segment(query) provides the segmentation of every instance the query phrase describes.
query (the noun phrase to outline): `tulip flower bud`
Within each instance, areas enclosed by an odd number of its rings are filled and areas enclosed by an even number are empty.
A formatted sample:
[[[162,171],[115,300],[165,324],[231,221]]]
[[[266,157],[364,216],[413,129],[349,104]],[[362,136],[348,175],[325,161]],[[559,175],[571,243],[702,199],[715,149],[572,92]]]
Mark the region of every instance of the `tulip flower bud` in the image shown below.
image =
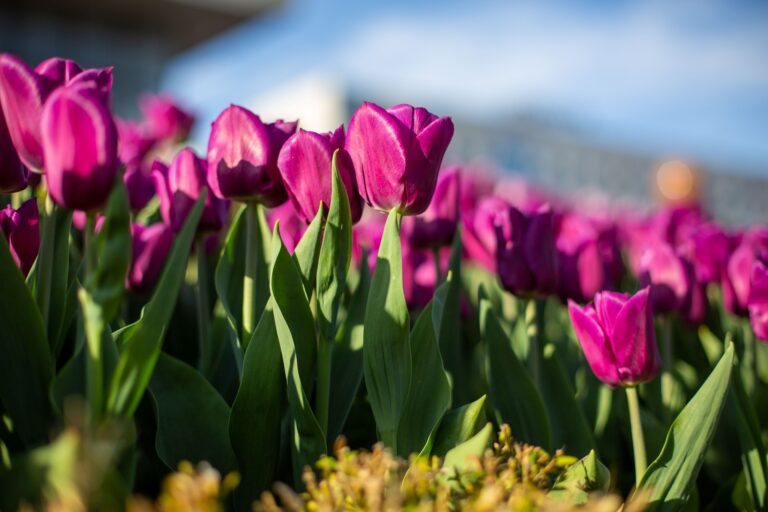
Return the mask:
[[[734,314],[743,315],[747,313],[750,294],[752,273],[756,262],[768,256],[768,229],[758,228],[746,232],[739,243],[729,257],[723,279],[723,297],[726,308]]]
[[[19,59],[9,54],[0,54],[0,104],[11,139],[21,161],[31,170],[42,173],[43,167],[43,150],[41,140],[41,117],[43,104],[52,87],[50,82],[35,72]]]
[[[184,222],[192,209],[201,192],[207,185],[207,172],[205,160],[200,159],[190,148],[183,148],[178,152],[169,168],[157,160],[153,163],[152,170],[156,191],[160,201],[160,211],[165,223],[169,225],[175,234],[182,229]],[[228,203],[215,197],[209,193],[206,198],[202,215],[197,230],[199,232],[218,231],[223,225],[226,219]]]
[[[74,88],[67,86],[55,90],[45,103],[41,119],[41,131],[45,162],[46,182],[51,196],[58,205],[66,208],[87,211],[95,210],[104,205],[113,187],[119,163],[117,156],[117,130],[109,108],[98,93],[88,88]]]
[[[751,279],[751,286],[748,304],[750,319],[751,324],[756,336],[762,340],[768,341],[768,268],[762,261],[757,261],[753,268]]]
[[[463,244],[464,252],[467,259],[491,272],[496,272],[497,263],[496,258],[497,251],[496,218],[500,212],[506,212],[511,206],[501,198],[491,196],[480,200],[473,214],[464,217]]]
[[[660,361],[655,335],[650,297],[650,289],[646,287],[632,296],[615,292],[600,292],[595,295],[594,305],[590,304],[582,308],[573,301],[569,301],[568,308],[574,330],[588,362],[596,377],[610,386],[631,386],[652,380],[659,373]]]
[[[364,102],[355,112],[350,120],[346,145],[354,166],[361,196],[373,208],[386,211],[396,208],[405,215],[417,215],[426,210],[432,198],[439,169],[445,152],[453,135],[453,123],[449,117],[437,117],[423,108],[416,108],[409,105],[397,105],[386,110],[372,103]]]
[[[145,95],[139,99],[139,108],[144,118],[148,134],[159,141],[176,143],[184,141],[189,135],[195,120],[193,115],[185,111],[177,105],[171,97],[163,95]]]
[[[556,245],[558,253],[559,275],[559,289],[561,297],[573,299],[578,302],[589,301],[599,291],[607,288],[608,280],[606,276],[607,270],[602,257],[603,252],[600,243],[600,236],[597,230],[587,218],[576,214],[567,214],[562,217],[558,223]]]
[[[7,194],[15,192],[24,189],[27,185],[27,170],[19,158],[11,138],[1,108],[0,110],[0,193]]]
[[[558,275],[557,258],[554,235],[554,218],[552,210],[546,205],[527,216],[515,207],[510,207],[496,216],[495,225],[497,242],[496,255],[497,272],[505,289],[516,294],[524,294],[537,293],[546,295],[556,291]]]
[[[438,178],[433,197],[429,206],[423,214],[403,219],[413,224],[410,233],[410,241],[416,248],[427,248],[448,246],[452,243],[458,221],[459,209],[460,175],[458,169],[454,167],[443,171]]]
[[[337,165],[340,176],[345,186],[350,206],[352,221],[356,224],[362,213],[362,203],[358,192],[351,161],[343,148],[344,140],[343,125],[331,133],[317,133],[300,129],[288,138],[280,151],[277,164],[287,193],[300,217],[309,224],[315,216],[321,201],[328,207],[330,205],[332,188],[332,160],[334,152],[338,150]]]
[[[259,117],[243,107],[231,105],[213,122],[208,147],[208,160],[211,188],[218,197],[242,201],[255,201],[269,207],[273,207],[283,203],[288,198],[277,165],[278,155],[283,144],[296,129],[296,123],[289,123],[279,120],[271,124],[264,124]]]
[[[170,228],[164,223],[158,223],[147,227],[137,224],[132,225],[131,231],[132,237],[132,259],[130,269],[126,277],[126,287],[135,292],[145,292],[153,287],[162,270],[173,243],[173,234]]]
[[[37,256],[40,244],[39,217],[36,199],[32,198],[21,205],[18,210],[14,210],[10,205],[0,211],[0,228],[8,243],[12,257],[25,276],[28,274]]]
[[[43,61],[35,68],[35,72],[49,80],[56,87],[66,85],[78,75],[83,72],[82,68],[73,60],[56,57],[52,57]]]
[[[685,262],[670,245],[660,240],[648,245],[640,259],[639,265],[640,271],[639,280],[642,286],[650,286],[651,294],[654,310],[661,312],[679,311],[684,309],[690,299],[691,287],[691,275]]]

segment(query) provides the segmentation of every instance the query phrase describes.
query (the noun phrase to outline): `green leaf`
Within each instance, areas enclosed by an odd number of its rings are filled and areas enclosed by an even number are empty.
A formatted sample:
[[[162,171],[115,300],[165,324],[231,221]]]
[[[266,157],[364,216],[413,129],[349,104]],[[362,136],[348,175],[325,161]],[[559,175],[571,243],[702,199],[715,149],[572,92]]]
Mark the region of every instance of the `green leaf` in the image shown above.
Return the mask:
[[[590,450],[586,456],[570,466],[559,476],[548,495],[555,500],[566,501],[574,505],[584,505],[588,500],[590,492],[597,491],[607,492],[610,485],[610,471],[598,460],[594,450]]]
[[[328,439],[333,442],[341,433],[359,388],[363,373],[363,355],[364,319],[367,299],[371,280],[366,257],[363,257],[361,267],[359,272],[360,278],[350,303],[346,318],[338,334],[332,355],[332,368],[329,411]]]
[[[403,291],[401,242],[400,237],[400,214],[394,209],[389,214],[384,230],[366,308],[364,338],[364,372],[366,387],[380,439],[397,453],[397,430],[411,380],[411,354],[409,336],[410,318]]]
[[[278,223],[275,227],[273,239],[273,263],[270,287],[274,308],[275,327],[277,332],[287,384],[288,401],[293,419],[293,465],[295,482],[300,482],[301,472],[306,465],[312,466],[321,455],[326,452],[325,436],[312,409],[308,398],[315,375],[316,353],[316,337],[314,321],[307,297],[302,284],[301,275],[293,260],[285,248],[280,237]]]
[[[248,508],[272,484],[279,455],[281,425],[286,402],[286,389],[281,350],[275,326],[272,301],[269,301],[245,351],[242,380],[230,412],[229,429],[231,444],[237,458],[242,481],[234,494],[240,509]]]
[[[649,500],[649,510],[677,510],[687,502],[702,463],[707,449],[715,432],[728,390],[733,366],[734,354],[733,344],[729,344],[724,354],[705,382],[672,423],[663,448],[656,460],[650,464],[642,478],[639,489],[648,495],[644,497]]]
[[[462,255],[461,228],[458,226],[452,246],[448,275],[446,280],[448,284],[444,292],[436,291],[433,301],[433,315],[438,343],[444,364],[451,378],[453,386],[453,400],[458,403],[470,399],[469,388],[466,383],[466,365],[463,347],[461,317],[461,291],[462,287],[461,264]]]
[[[431,302],[418,317],[411,336],[411,367],[419,370],[413,373],[408,394],[404,404],[398,430],[398,455],[406,458],[412,453],[419,453],[425,447],[430,436],[438,427],[443,416],[451,404],[451,384],[445,371],[437,342],[433,320],[433,303]],[[444,296],[447,292],[449,284],[444,282],[436,293]]]
[[[294,251],[293,258],[301,274],[305,290],[307,296],[311,296],[316,280],[318,260],[320,254],[321,238],[323,231],[324,206],[321,202],[315,217],[302,236]]]
[[[160,352],[166,329],[170,321],[179,291],[184,279],[187,260],[203,208],[207,192],[203,191],[185,222],[181,231],[177,236],[163,272],[150,300],[144,308],[138,321],[120,331],[121,335],[115,337],[121,353],[108,389],[107,410],[112,414],[124,417],[132,416],[148,384]]]
[[[48,391],[54,372],[48,343],[46,339],[42,318],[22,275],[12,257],[5,238],[0,235],[0,278],[3,288],[0,298],[0,365],[0,398],[5,413],[11,418],[20,437],[28,447],[46,441],[53,414]]]
[[[224,400],[198,371],[185,363],[165,354],[160,354],[148,388],[154,401],[157,421],[156,446],[158,455],[169,468],[175,469],[183,459],[194,463],[206,461],[223,474],[236,469],[235,455],[230,444],[227,427],[230,410]]]
[[[490,397],[497,413],[499,423],[509,423],[512,433],[517,440],[550,449],[550,430],[548,416],[541,396],[534,385],[526,367],[519,361],[511,347],[510,340],[502,328],[490,302],[481,291],[480,306],[480,317],[481,335],[487,346],[487,363],[490,385]]]
[[[66,331],[74,317],[76,298],[75,288],[76,282],[76,273],[70,269],[70,234],[72,219],[72,212],[61,208],[54,208],[53,221],[55,225],[55,236],[53,260],[53,267],[54,271],[51,276],[50,307],[47,333],[53,354],[58,354]]]
[[[452,469],[455,471],[461,471],[470,467],[472,463],[472,458],[480,458],[491,444],[494,434],[492,423],[487,423],[485,427],[472,437],[466,441],[450,450],[446,453],[443,465],[443,469]]]
[[[486,396],[484,395],[473,402],[447,412],[441,421],[433,442],[430,453],[437,456],[443,457],[447,452],[466,441],[477,433],[486,422],[485,408]]]

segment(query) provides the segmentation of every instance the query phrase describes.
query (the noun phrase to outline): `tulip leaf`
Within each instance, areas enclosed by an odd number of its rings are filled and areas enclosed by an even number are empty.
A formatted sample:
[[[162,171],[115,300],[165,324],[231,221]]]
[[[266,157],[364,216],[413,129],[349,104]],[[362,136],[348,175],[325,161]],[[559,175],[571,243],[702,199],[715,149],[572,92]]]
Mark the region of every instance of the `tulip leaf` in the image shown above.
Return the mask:
[[[58,354],[66,331],[74,317],[72,303],[76,303],[76,294],[71,293],[75,290],[72,285],[76,282],[76,273],[70,269],[70,235],[72,220],[72,212],[61,208],[55,208],[53,212],[53,218],[55,234],[53,264],[54,271],[51,276],[49,305],[48,332],[48,339],[53,354]]]
[[[332,441],[341,434],[343,428],[359,388],[363,373],[363,355],[364,319],[371,278],[367,262],[367,258],[363,257],[359,274],[359,280],[351,299],[346,317],[338,333],[332,356],[332,375],[329,404],[328,433],[327,438]]]
[[[550,445],[550,428],[546,409],[542,398],[534,385],[526,367],[518,360],[511,346],[511,341],[501,326],[498,318],[489,301],[484,295],[481,287],[480,310],[480,324],[481,336],[487,345],[487,363],[490,387],[490,397],[496,412],[499,423],[509,423],[513,436],[520,441],[536,445],[548,450]]]
[[[649,504],[648,510],[678,510],[688,501],[707,449],[715,432],[721,412],[725,402],[733,368],[734,350],[731,342],[710,375],[672,423],[668,432],[664,446],[658,456],[649,466],[643,476],[639,486]]]
[[[320,251],[323,229],[324,205],[321,203],[317,213],[298,243],[294,251],[293,258],[301,274],[305,290],[307,296],[311,296],[314,289]]]
[[[410,320],[403,289],[400,225],[401,215],[394,209],[389,214],[383,233],[366,307],[363,354],[365,383],[380,439],[397,453],[397,430],[411,380],[411,353],[409,335]]]
[[[447,412],[443,418],[435,435],[430,454],[442,457],[450,450],[466,441],[478,432],[486,422],[485,408],[486,396],[484,395],[473,402]]]
[[[149,382],[163,343],[164,335],[174,310],[179,292],[184,279],[187,261],[204,205],[207,191],[203,190],[176,238],[161,276],[150,300],[143,309],[139,320],[121,330],[125,334],[115,337],[121,352],[114,374],[111,379],[107,401],[107,410],[114,415],[131,418]]]
[[[451,383],[444,368],[436,336],[433,320],[433,300],[420,314],[411,334],[411,367],[419,370],[413,373],[408,394],[404,403],[398,431],[397,448],[400,456],[407,458],[411,453],[419,453],[426,446],[431,434],[437,429],[443,416],[451,404]],[[446,282],[438,288],[435,296],[446,296],[450,283]],[[439,323],[441,319],[437,318],[435,323]]]
[[[13,260],[5,237],[0,236],[0,278],[3,288],[0,298],[0,375],[0,398],[3,410],[11,419],[19,436],[26,445],[31,446],[45,441],[48,437],[48,431],[53,414],[48,392],[54,373],[53,364],[41,315],[20,271]]]
[[[169,468],[175,469],[181,461],[186,460],[196,464],[201,461],[207,461],[223,474],[236,469],[235,455],[230,444],[227,428],[227,421],[229,417],[229,407],[218,393],[198,371],[185,363],[165,354],[160,353],[149,386],[149,391],[153,399],[157,421],[156,446],[158,455]]]
[[[590,492],[597,491],[607,492],[610,486],[610,471],[598,460],[594,450],[590,450],[587,455],[570,466],[560,475],[547,496],[556,500],[566,501],[573,505],[581,506],[587,503]]]
[[[276,332],[280,347],[287,385],[288,401],[293,420],[293,465],[295,482],[299,482],[304,467],[313,465],[326,450],[325,435],[312,409],[309,399],[311,388],[315,375],[316,351],[316,336],[314,320],[302,282],[301,275],[295,263],[284,246],[280,237],[278,223],[275,227],[273,239],[272,275],[270,281]]]
[[[451,469],[455,471],[461,471],[471,467],[473,458],[478,458],[482,457],[485,451],[491,444],[493,440],[494,431],[492,423],[487,423],[480,431],[469,439],[450,450],[446,453],[443,465],[443,469]]]
[[[317,271],[317,297],[319,322],[321,327],[321,334],[327,343],[332,343],[335,339],[337,319],[341,300],[345,290],[351,255],[352,239],[352,226],[350,206],[345,186],[340,176],[337,164],[338,149],[333,153],[332,164],[332,191],[331,202],[324,231]]]
[[[272,301],[270,300],[246,348],[244,356],[242,379],[230,413],[229,424],[229,436],[237,459],[242,482],[235,492],[235,499],[241,509],[247,508],[272,484],[279,456],[281,425],[286,402],[286,390],[281,351],[274,320]]]

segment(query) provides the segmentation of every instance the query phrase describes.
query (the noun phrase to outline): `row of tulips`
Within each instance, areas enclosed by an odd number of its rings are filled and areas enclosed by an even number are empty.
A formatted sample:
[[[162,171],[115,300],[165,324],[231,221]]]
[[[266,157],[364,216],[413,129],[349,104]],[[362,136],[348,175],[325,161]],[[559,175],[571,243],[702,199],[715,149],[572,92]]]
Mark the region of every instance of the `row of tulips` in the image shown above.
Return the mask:
[[[141,121],[119,120],[110,110],[112,69],[82,69],[72,61],[52,57],[33,69],[16,57],[0,54],[0,193],[6,206],[1,212],[0,274],[6,289],[0,297],[0,411],[5,421],[1,430],[0,509],[41,502],[73,489],[85,508],[124,508],[128,492],[157,493],[160,477],[183,461],[207,461],[222,472],[237,471],[241,480],[225,506],[244,511],[278,480],[302,488],[302,472],[328,453],[340,434],[356,448],[380,442],[395,456],[436,457],[445,475],[473,458],[491,462],[492,424],[501,425],[519,441],[585,458],[563,473],[574,480],[538,481],[537,488],[565,489],[566,503],[581,504],[586,492],[612,490],[630,498],[634,507],[681,509],[689,500],[754,509],[766,508],[765,392],[768,388],[768,351],[754,338],[768,339],[768,229],[726,230],[696,205],[674,205],[651,213],[620,207],[604,199],[559,197],[474,166],[440,167],[454,131],[452,121],[415,106],[362,103],[347,124],[330,133],[314,133],[282,119],[268,124],[244,107],[229,105],[212,124],[205,157],[183,145],[195,119],[166,96],[143,97]],[[39,475],[54,466],[63,481]],[[87,482],[73,476],[84,466],[90,468]],[[352,497],[335,496],[339,507]]]

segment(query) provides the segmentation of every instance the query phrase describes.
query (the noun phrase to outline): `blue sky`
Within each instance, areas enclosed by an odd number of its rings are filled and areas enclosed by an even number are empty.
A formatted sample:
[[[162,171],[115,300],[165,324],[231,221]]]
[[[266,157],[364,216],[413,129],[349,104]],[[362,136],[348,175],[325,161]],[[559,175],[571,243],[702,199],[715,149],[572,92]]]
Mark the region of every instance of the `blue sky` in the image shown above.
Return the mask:
[[[440,113],[475,120],[494,120],[521,113],[540,113],[580,130],[584,136],[605,144],[654,155],[682,155],[737,172],[768,173],[768,2],[711,0],[584,2],[547,1],[515,2],[499,0],[391,0],[387,2],[327,0],[286,0],[286,5],[263,18],[254,20],[180,57],[168,68],[163,85],[200,113],[203,127],[230,102],[238,103],[314,70],[330,75],[360,96],[427,105]]]

